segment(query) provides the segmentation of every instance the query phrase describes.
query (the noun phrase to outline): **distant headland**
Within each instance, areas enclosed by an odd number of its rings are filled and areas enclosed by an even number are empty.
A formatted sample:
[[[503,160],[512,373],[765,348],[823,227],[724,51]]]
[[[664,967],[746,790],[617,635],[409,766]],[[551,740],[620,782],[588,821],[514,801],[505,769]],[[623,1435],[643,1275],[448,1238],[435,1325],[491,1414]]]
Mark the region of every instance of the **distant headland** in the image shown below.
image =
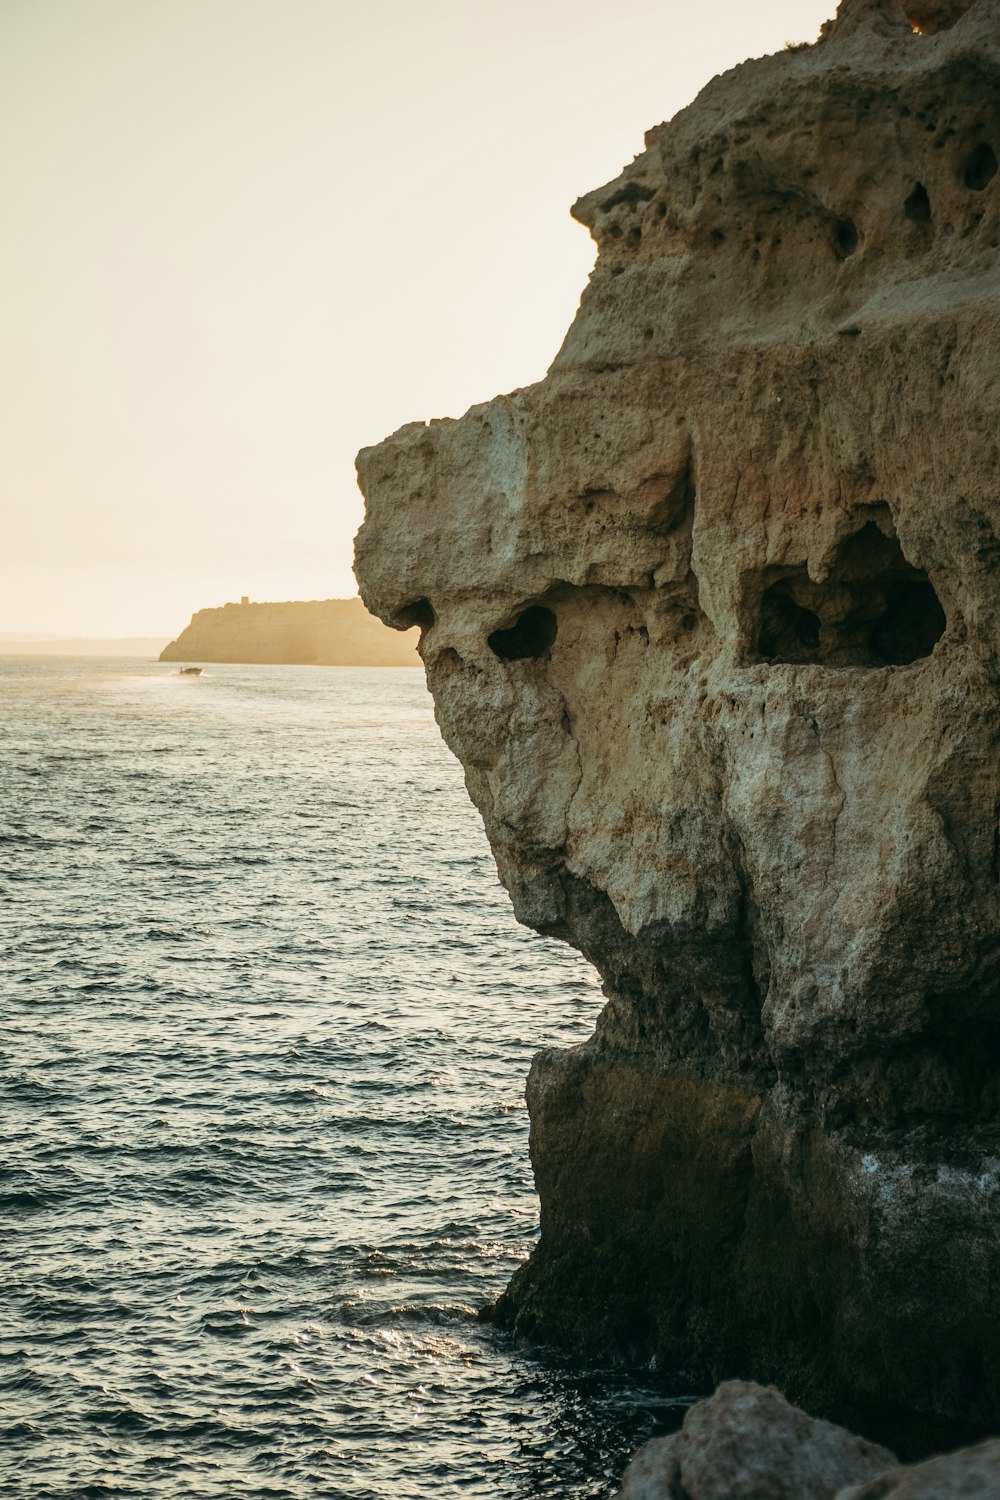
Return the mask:
[[[401,632],[388,628],[367,612],[360,598],[281,602],[251,602],[245,595],[240,602],[197,611],[177,639],[169,643],[160,654],[160,661],[190,660],[208,662],[369,666],[420,666],[416,649],[417,629]]]

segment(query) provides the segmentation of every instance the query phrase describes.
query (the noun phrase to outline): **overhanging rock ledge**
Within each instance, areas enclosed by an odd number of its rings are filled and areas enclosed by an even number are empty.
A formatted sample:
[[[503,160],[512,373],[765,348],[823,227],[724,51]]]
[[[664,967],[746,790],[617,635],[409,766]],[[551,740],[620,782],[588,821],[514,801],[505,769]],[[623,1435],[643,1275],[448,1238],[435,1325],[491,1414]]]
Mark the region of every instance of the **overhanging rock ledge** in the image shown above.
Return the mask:
[[[797,1402],[912,1450],[996,1428],[1000,1411],[1000,497],[998,369],[1000,350],[1000,0],[944,4],[847,1],[817,44],[748,63],[713,81],[615,181],[575,205],[600,251],[577,317],[545,381],[444,421],[409,426],[358,457],[368,516],[357,540],[357,574],[367,606],[394,626],[417,625],[441,731],[460,760],[520,919],[577,946],[603,974],[608,1004],[585,1045],[537,1057],[528,1085],[541,1240],[497,1310],[519,1333],[587,1352],[650,1359],[702,1386],[735,1375],[778,1382]]]

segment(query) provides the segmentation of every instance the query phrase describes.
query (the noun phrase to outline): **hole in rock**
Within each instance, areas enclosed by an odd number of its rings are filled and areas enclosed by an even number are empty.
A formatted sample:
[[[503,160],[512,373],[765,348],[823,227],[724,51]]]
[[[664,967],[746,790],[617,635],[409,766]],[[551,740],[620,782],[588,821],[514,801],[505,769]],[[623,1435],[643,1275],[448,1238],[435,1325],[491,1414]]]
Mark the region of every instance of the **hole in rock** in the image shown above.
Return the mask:
[[[765,592],[762,601],[758,649],[761,655],[771,660],[790,663],[816,661],[820,640],[820,622],[818,616],[807,608],[796,604],[782,584],[777,584]]]
[[[926,36],[932,36],[953,26],[968,10],[974,0],[911,0],[904,8],[905,15],[915,33]]]
[[[859,237],[857,227],[850,218],[842,218],[834,226],[834,250],[839,259],[844,260],[854,253],[859,243]]]
[[[828,577],[820,584],[810,579],[805,568],[786,572],[765,589],[761,598],[757,644],[758,655],[769,662],[869,668],[908,664],[929,656],[946,628],[946,616],[928,576],[905,559],[897,539],[870,521],[842,544]]]
[[[396,619],[399,625],[403,628],[419,627],[422,631],[432,628],[436,621],[434,610],[426,598],[420,598],[403,607],[397,614]]]
[[[923,184],[917,183],[909,197],[904,202],[904,215],[910,221],[922,225],[930,223],[932,215],[929,197],[926,189]]]
[[[973,150],[967,160],[964,172],[964,181],[967,188],[974,191],[983,191],[997,173],[998,161],[995,152],[988,143],[980,143]]]
[[[943,609],[929,580],[925,578],[898,581],[889,588],[885,613],[873,628],[871,639],[873,654],[888,664],[906,664],[930,655],[944,631],[946,622]]]
[[[656,190],[634,181],[625,185],[602,203],[600,207],[603,212],[608,212],[622,204],[634,207],[638,204],[653,199]]]
[[[511,627],[494,631],[488,637],[489,648],[500,660],[509,661],[541,658],[547,653],[555,641],[557,633],[557,622],[555,614],[544,606],[534,605],[526,609]]]

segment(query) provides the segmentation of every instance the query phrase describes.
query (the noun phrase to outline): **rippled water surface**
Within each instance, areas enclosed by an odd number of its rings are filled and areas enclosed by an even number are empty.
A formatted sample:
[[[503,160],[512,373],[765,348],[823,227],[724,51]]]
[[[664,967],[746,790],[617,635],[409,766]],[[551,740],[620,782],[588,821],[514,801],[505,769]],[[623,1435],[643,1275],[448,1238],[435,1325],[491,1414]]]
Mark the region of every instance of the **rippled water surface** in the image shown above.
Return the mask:
[[[595,976],[575,953],[517,927],[456,765],[441,744],[419,672],[216,666],[198,680],[151,662],[0,659],[0,920],[2,926],[0,1478],[7,1496],[265,1497],[607,1496],[629,1450],[655,1426],[675,1425],[676,1407],[622,1372],[581,1370],[539,1351],[519,1351],[474,1318],[526,1254],[537,1228],[521,1088],[533,1050],[586,1036],[601,1003]]]

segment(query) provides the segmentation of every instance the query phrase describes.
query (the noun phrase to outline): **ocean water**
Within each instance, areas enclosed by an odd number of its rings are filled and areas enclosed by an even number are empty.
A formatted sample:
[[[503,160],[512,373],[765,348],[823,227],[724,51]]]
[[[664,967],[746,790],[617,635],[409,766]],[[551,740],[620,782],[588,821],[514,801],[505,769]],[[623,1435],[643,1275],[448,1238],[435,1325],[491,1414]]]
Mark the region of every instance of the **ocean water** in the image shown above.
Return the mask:
[[[520,1349],[475,1318],[527,1254],[537,1230],[522,1087],[533,1051],[586,1037],[602,1002],[595,974],[574,952],[517,927],[457,765],[442,746],[419,671],[216,666],[195,680],[166,665],[134,661],[3,658],[0,668],[0,1488],[6,1497],[308,1498],[607,1497],[630,1451],[651,1432],[677,1426],[684,1405],[635,1372],[577,1367],[549,1351]]]

